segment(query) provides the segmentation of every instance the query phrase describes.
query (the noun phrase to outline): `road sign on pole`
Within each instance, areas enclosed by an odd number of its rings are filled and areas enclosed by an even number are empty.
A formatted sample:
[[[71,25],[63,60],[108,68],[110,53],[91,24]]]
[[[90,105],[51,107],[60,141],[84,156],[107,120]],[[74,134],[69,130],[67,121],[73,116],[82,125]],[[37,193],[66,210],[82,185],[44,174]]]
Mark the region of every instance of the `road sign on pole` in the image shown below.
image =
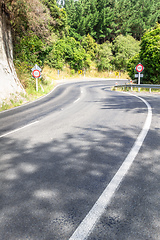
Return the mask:
[[[135,74],[135,78],[138,78],[139,74]],[[143,78],[143,74],[140,74],[140,77]]]
[[[38,78],[41,76],[41,72],[38,70],[34,70],[32,73],[33,77]]]
[[[141,73],[144,69],[143,65],[140,63],[135,67],[137,68],[135,68],[138,73]]]
[[[30,70],[32,71],[37,70],[42,71],[42,70],[36,63],[35,66]]]
[[[36,63],[35,66],[31,69],[32,71],[32,75],[35,79],[36,77],[36,91],[38,91],[38,78],[42,77],[41,76],[41,72],[42,70]]]
[[[135,69],[138,73],[138,84],[140,84],[140,80],[141,74],[140,73],[144,70],[144,66],[140,63],[135,67]]]

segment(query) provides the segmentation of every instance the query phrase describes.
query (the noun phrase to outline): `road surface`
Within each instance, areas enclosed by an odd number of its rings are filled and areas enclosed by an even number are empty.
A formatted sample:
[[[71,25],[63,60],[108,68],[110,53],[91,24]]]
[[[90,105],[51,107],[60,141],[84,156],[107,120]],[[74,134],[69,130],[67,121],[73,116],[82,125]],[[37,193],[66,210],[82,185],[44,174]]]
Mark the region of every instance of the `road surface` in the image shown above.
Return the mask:
[[[159,198],[160,180],[159,147],[160,137],[159,133],[160,95],[144,94],[134,96],[120,92],[115,92],[110,90],[115,81],[105,81],[101,80],[63,84],[57,87],[53,92],[37,101],[11,110],[0,113],[0,147],[1,151],[0,158],[0,187],[1,191],[0,202],[1,209],[0,216],[0,240],[72,240],[80,239],[99,240],[137,240],[160,239],[160,205]],[[120,173],[121,179],[118,183],[116,178],[116,187],[112,189],[111,198],[108,200],[108,192],[100,207],[99,199],[122,167],[132,150],[137,151],[131,162],[131,165],[125,173],[124,169]],[[92,210],[96,203],[96,211],[92,215]],[[87,219],[89,213],[93,222]],[[141,141],[139,148],[135,144],[139,144],[139,136]]]

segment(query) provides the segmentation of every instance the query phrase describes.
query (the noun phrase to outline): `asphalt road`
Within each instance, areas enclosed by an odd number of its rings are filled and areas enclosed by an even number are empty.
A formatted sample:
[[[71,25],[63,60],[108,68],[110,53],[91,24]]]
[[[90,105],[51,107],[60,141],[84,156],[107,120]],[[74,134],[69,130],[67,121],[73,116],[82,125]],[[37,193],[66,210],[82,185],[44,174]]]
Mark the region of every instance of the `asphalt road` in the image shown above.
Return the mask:
[[[142,145],[129,170],[123,178],[103,212],[85,238],[75,238],[74,234],[92,208],[115,175],[132,149],[137,138],[141,132],[148,115],[147,105],[140,98],[119,92],[110,91],[110,86],[114,85],[115,81],[90,81],[65,84],[58,87],[49,95],[33,103],[0,113],[0,209],[0,240],[67,240],[71,239],[108,240],[139,240],[160,239],[160,180],[159,147],[160,137],[159,133],[160,95],[146,94],[140,96],[151,105],[153,114],[151,125]],[[97,208],[95,219],[99,211]]]

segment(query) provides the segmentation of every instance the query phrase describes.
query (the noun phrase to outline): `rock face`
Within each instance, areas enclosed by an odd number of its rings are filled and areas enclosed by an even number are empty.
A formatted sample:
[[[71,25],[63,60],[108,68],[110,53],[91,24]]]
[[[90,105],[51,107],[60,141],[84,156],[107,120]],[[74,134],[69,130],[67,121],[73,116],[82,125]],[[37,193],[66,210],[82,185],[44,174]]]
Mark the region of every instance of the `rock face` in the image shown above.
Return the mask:
[[[11,29],[7,15],[4,10],[2,5],[0,3],[0,101],[10,97],[11,94],[14,94],[22,92],[24,93],[25,91],[22,86],[18,78],[14,67],[13,60],[13,46],[12,42]]]

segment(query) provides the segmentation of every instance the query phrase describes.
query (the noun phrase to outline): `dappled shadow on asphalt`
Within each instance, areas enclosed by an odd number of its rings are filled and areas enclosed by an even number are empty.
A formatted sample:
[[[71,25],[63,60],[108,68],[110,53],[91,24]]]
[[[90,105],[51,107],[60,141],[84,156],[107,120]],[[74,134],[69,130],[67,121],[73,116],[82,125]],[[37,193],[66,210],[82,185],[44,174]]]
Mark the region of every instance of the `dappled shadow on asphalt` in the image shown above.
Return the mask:
[[[135,105],[135,99],[133,102],[133,95],[132,97],[126,94],[124,99],[124,95],[123,94],[117,97],[119,98],[114,97],[116,96],[112,96],[109,98],[104,98],[97,101],[97,102],[101,103],[101,109],[110,109],[124,110],[125,112],[132,111],[136,114],[146,112],[146,106],[142,101],[137,98],[138,106],[137,103]]]
[[[42,142],[31,144],[29,140],[18,140],[18,138],[7,137],[1,140],[1,149],[3,149],[0,166],[1,194],[0,206],[2,215],[0,225],[0,239],[6,240],[25,239],[34,239],[39,240],[43,239],[52,240],[68,239],[74,230],[90,209],[106,186],[107,183],[113,176],[126,156],[129,149],[134,143],[134,139],[130,136],[124,133],[124,129],[119,130],[113,132],[111,129],[98,125],[94,130],[89,128],[79,129],[78,134],[65,133],[61,139],[54,139],[48,142]]]
[[[127,155],[135,140],[135,131],[138,136],[139,130],[135,125],[128,129],[127,126],[120,128],[111,127],[97,123],[95,127],[75,127],[74,131],[63,133],[60,138],[53,137],[49,139],[50,133],[48,133],[48,139],[43,142],[43,137],[37,142],[21,136],[20,140],[16,137],[12,136],[0,139],[0,144],[3,151],[0,157],[0,171],[1,191],[0,206],[1,210],[0,233],[0,240],[15,240],[19,239],[46,240],[68,240],[77,226],[82,221],[106,186],[112,178]],[[109,238],[105,236],[101,238],[97,235],[96,239],[109,239],[120,240],[119,235],[120,231],[126,224],[130,232],[132,224],[132,220],[136,216],[125,209],[121,212],[115,213],[111,206],[108,215],[103,217],[102,224]],[[134,180],[139,187],[139,181],[143,180],[140,190],[143,190],[143,182],[147,181],[151,187],[154,182],[153,175],[150,179],[151,167],[147,166],[148,175],[142,175],[143,165],[139,168],[139,163],[135,173],[131,172],[130,179],[122,190],[115,199],[114,205],[119,211],[119,204],[118,199],[124,200],[123,206],[131,203],[138,212],[140,207],[144,208],[142,199],[139,199],[139,206],[137,209],[137,204],[138,200],[134,203],[133,198],[129,199],[124,199],[124,193],[130,194],[138,198],[138,196],[132,183]],[[128,97],[128,103],[113,97],[105,99],[98,98],[94,103],[100,105],[101,109],[118,109],[120,108],[127,112],[132,111],[139,114],[139,108],[135,108],[135,104],[132,105],[131,97]],[[158,167],[154,174],[159,181]],[[128,238],[124,234],[122,240],[130,240],[135,238]],[[150,151],[149,144],[145,143],[149,153]],[[154,203],[156,207],[158,207],[158,203]],[[148,217],[150,222],[150,211]],[[160,137],[157,132],[157,139]]]
[[[135,160],[129,172],[122,182],[120,187],[112,200],[112,203],[107,207],[106,211],[101,218],[99,223],[92,233],[88,239],[89,240],[105,239],[110,240],[144,240],[149,239],[156,240],[160,238],[160,193],[159,191],[160,187],[160,165],[159,152],[160,132],[155,132],[154,130],[150,130],[142,147],[138,156]]]

